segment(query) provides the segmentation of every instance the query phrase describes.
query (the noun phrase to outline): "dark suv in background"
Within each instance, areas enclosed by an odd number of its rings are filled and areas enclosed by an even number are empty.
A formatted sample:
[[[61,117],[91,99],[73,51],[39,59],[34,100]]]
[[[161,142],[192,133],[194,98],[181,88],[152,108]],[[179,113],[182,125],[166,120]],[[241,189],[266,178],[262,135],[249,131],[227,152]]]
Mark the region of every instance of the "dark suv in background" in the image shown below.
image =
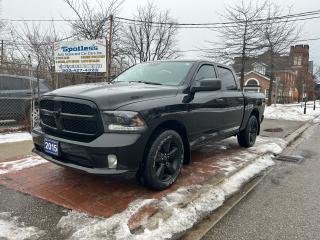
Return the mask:
[[[4,74],[0,74],[0,121],[12,120],[19,121],[24,120],[26,116],[29,112],[31,108],[31,99],[37,97],[37,79],[32,77],[24,76],[20,76]],[[50,90],[47,80],[40,79],[40,95],[42,95]]]

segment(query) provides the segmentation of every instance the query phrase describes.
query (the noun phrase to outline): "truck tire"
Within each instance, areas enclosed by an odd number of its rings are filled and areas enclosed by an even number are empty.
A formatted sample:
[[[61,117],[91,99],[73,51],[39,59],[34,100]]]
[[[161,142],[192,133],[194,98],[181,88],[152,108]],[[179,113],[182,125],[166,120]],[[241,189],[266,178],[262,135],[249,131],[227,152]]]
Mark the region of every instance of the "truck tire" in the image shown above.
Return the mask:
[[[164,130],[157,133],[150,146],[149,150],[146,155],[144,167],[143,172],[143,181],[146,186],[154,190],[162,190],[167,188],[175,182],[180,173],[183,164],[184,156],[184,147],[183,142],[180,135],[176,131],[170,130]]]
[[[253,114],[249,119],[247,123],[246,128],[237,135],[238,142],[241,147],[249,148],[253,146],[255,144],[259,129],[259,124],[257,119]]]

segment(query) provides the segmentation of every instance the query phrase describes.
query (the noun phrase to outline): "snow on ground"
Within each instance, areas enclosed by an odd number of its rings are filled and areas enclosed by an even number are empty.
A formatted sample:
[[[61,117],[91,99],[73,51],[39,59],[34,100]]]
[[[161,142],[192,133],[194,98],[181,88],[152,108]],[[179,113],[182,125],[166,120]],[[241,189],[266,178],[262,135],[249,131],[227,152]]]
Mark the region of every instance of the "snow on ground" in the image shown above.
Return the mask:
[[[320,123],[320,116],[316,118],[313,120],[313,123]]]
[[[30,157],[19,160],[6,162],[0,162],[0,175],[18,171],[28,168],[29,168],[42,164],[46,163],[48,162],[44,159],[40,157],[36,156],[30,156]]]
[[[0,239],[11,240],[34,240],[38,239],[45,234],[45,232],[38,229],[39,228],[33,227],[25,227],[23,223],[19,223],[17,217],[13,217],[10,213],[6,212],[2,213],[0,213]]]
[[[264,137],[258,136],[255,146],[248,149],[242,150],[237,152],[235,156],[231,156],[228,154],[224,157],[217,161],[217,165],[219,169],[223,171],[225,175],[229,175],[237,170],[249,161],[253,159],[258,158],[260,155],[268,153],[277,154],[281,153],[283,149],[287,146],[287,142],[280,138],[276,138]],[[220,143],[222,144],[226,144],[225,149],[230,148],[227,143],[236,142],[236,138],[231,138],[225,140]]]
[[[261,137],[259,136],[256,141],[256,144],[252,147],[248,149],[249,152],[261,154],[267,153],[280,154],[285,147],[286,147],[287,143],[284,139],[279,138]]]
[[[0,134],[0,144],[5,143],[9,143],[23,141],[32,140],[30,133],[26,132],[19,132],[15,133],[12,133]]]
[[[158,221],[158,228],[152,229],[145,228],[143,232],[139,234],[131,233],[128,224],[129,219],[140,209],[147,204],[158,200],[152,199],[139,200],[131,204],[126,211],[106,219],[90,217],[85,214],[73,211],[69,212],[67,216],[62,217],[57,226],[65,233],[71,234],[70,239],[78,240],[87,239],[95,240],[102,239],[130,239],[134,240],[153,239],[170,239],[189,229],[197,222],[222,205],[226,199],[240,189],[241,186],[247,182],[253,177],[274,164],[272,160],[271,154],[259,158],[255,161],[218,185],[214,187],[207,185],[201,186],[208,189],[184,207],[178,207],[178,204],[185,200],[188,195],[183,192],[190,192],[184,188],[176,191],[161,199],[159,204],[162,208],[163,212],[171,213],[169,217]],[[199,188],[199,186],[194,187]]]
[[[131,203],[127,210],[121,213],[106,219],[93,217],[75,211],[71,211],[59,221],[58,226],[62,232],[69,234],[71,239],[77,240],[88,239],[96,240],[101,239],[130,239],[134,240],[147,239],[167,239],[174,238],[186,230],[189,229],[196,223],[223,204],[226,199],[236,192],[247,182],[262,171],[266,169],[274,164],[272,157],[276,154],[280,153],[287,143],[282,139],[259,138],[256,147],[248,150],[239,150],[238,161],[233,158],[221,160],[220,170],[225,171],[229,176],[224,181],[217,185],[212,185],[208,184],[191,186],[187,188],[183,187],[167,195],[160,200],[154,199],[141,199]],[[137,233],[131,232],[128,225],[130,218],[142,208],[150,203],[157,204],[160,208],[157,214],[143,221],[142,227],[142,231]],[[238,172],[233,173],[241,167],[243,168]],[[193,194],[199,194],[195,198]],[[248,160],[253,161],[248,164]],[[228,141],[226,145],[228,149]]]
[[[304,108],[303,106],[302,108],[300,104],[277,104],[276,108],[273,104],[272,106],[266,107],[265,112],[264,114],[266,119],[278,119],[282,120],[301,121],[308,121],[312,120],[318,116],[320,115],[320,107],[318,103],[316,105],[316,110],[313,110],[313,105],[308,103],[307,108],[307,112],[308,113],[304,114]]]

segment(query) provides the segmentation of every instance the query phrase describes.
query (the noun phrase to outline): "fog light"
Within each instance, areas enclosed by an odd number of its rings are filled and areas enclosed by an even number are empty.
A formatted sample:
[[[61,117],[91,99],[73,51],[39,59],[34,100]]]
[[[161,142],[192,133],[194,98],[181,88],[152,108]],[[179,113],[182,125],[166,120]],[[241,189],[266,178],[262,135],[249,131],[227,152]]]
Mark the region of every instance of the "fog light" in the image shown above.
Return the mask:
[[[115,155],[108,155],[108,164],[109,168],[114,169],[117,167],[117,156]]]

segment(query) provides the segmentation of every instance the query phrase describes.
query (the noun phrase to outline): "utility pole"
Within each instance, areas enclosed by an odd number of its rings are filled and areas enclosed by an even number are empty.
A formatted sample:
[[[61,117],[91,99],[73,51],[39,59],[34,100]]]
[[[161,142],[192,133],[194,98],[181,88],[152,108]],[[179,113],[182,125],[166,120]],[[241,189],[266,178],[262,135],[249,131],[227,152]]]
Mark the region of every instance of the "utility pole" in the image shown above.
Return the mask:
[[[4,59],[4,40],[1,40],[1,67],[3,65]]]
[[[113,28],[113,23],[114,19],[112,13],[109,18],[109,24],[110,24],[109,28],[109,32],[108,49],[107,66],[107,81],[109,81],[111,80],[111,76],[112,60],[112,52]]]

